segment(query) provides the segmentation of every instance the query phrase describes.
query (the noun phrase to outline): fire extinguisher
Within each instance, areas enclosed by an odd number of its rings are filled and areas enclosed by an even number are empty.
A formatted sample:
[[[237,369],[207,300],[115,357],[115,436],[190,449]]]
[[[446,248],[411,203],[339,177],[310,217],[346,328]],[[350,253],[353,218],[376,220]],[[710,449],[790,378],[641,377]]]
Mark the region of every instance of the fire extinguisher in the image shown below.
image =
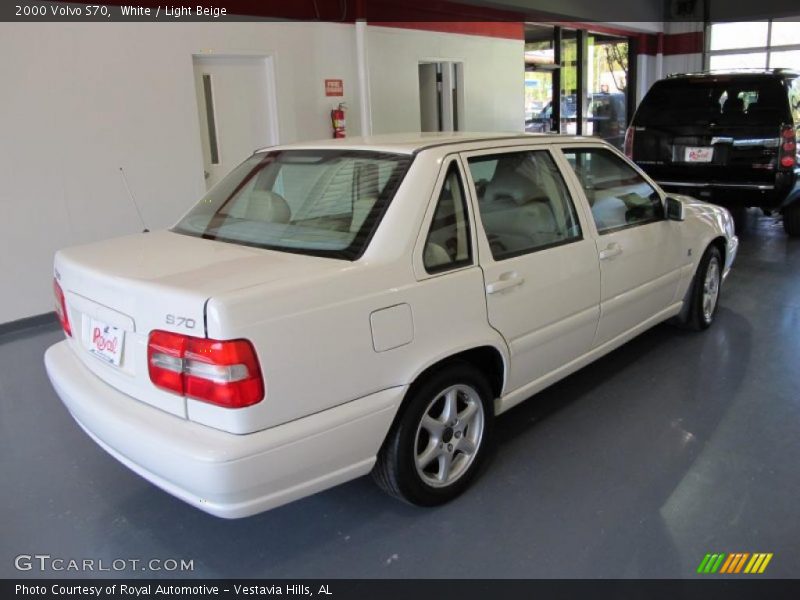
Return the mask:
[[[346,138],[346,127],[345,112],[347,107],[345,103],[339,103],[337,108],[331,110],[331,118],[333,130],[333,138]]]

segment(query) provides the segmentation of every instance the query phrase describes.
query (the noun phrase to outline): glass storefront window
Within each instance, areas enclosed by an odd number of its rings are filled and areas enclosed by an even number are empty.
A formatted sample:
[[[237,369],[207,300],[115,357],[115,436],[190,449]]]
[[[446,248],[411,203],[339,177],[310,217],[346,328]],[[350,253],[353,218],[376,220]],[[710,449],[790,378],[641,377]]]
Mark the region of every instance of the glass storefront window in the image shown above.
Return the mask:
[[[618,147],[622,146],[628,118],[629,39],[611,34],[593,32],[581,29],[569,29],[528,22],[525,26],[525,72],[524,76],[525,130],[531,133],[556,131],[568,135],[593,135],[606,140]],[[559,120],[554,121],[554,112],[559,112]]]
[[[590,35],[588,41],[587,79],[588,93],[584,129],[584,134],[599,137],[621,149],[623,144],[627,120],[628,44],[627,40],[602,35]]]
[[[577,52],[577,32],[573,30],[564,30],[562,34],[561,88],[561,133],[573,135],[577,134],[577,97],[579,90]]]
[[[525,115],[527,132],[549,132],[551,128],[550,118],[552,113],[550,104],[553,94],[552,71],[534,71],[525,72]]]

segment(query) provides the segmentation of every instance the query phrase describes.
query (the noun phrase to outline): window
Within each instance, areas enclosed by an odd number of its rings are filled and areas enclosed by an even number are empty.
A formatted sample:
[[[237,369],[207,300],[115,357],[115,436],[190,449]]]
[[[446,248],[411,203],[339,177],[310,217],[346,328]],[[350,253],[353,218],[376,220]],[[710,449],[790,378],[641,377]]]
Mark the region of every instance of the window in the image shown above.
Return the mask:
[[[747,48],[763,47],[767,45],[769,25],[765,20],[758,22],[739,22],[717,23],[711,27],[710,38],[710,50],[714,51]]]
[[[475,157],[468,159],[470,171],[476,187],[481,218],[494,259],[498,260],[582,239],[582,234],[576,212],[558,168],[547,151],[527,151]]]
[[[725,70],[747,68],[757,69],[766,67],[766,52],[751,52],[749,53],[711,55],[709,61],[709,68],[712,70]]]
[[[619,157],[604,149],[565,149],[564,153],[579,179],[588,200],[599,234],[626,227],[653,222],[664,218],[663,206],[659,194],[635,170]]]
[[[744,68],[771,69],[778,68],[797,69],[800,65],[800,23],[796,16],[783,19],[772,19],[767,21],[745,22],[715,23],[709,26],[709,43],[706,63],[711,70],[740,69]]]
[[[773,51],[770,55],[770,63],[769,67],[774,69],[777,68],[793,69],[795,70],[800,69],[800,49],[794,49],[796,50]]]
[[[733,75],[718,75],[708,78],[669,78],[655,83],[637,111],[636,123],[654,127],[664,126],[668,127],[677,122],[710,127],[711,123],[775,125],[775,117],[786,113],[786,90],[777,78],[760,75],[737,74]]]
[[[472,263],[471,238],[464,189],[456,162],[451,162],[439,196],[424,248],[423,263],[428,273],[435,273],[467,265]]]
[[[354,260],[360,256],[407,170],[412,157],[378,152],[330,150],[296,150],[258,153],[241,164],[208,193],[172,230],[178,233],[233,243],[279,250]]]
[[[789,101],[796,127],[800,125],[800,78],[794,78],[789,83]]]

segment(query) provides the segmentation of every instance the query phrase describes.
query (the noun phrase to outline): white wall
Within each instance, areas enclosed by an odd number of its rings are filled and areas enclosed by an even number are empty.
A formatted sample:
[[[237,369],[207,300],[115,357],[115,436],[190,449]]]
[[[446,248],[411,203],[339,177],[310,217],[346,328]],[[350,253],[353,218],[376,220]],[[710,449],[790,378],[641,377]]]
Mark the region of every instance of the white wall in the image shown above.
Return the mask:
[[[51,263],[56,248],[142,230],[118,170],[122,166],[149,228],[169,226],[205,192],[192,65],[193,52],[272,53],[275,61],[281,142],[330,136],[329,113],[335,100],[324,96],[323,79],[343,78],[346,100],[357,110],[353,26],[332,24],[250,23],[142,24],[4,24],[0,25],[0,81],[4,82],[0,99],[0,205],[3,211],[0,223],[0,280],[6,293],[0,294],[0,323],[52,310]],[[358,129],[358,119],[351,121],[351,131]]]
[[[275,61],[280,142],[330,137],[329,111],[340,99],[324,97],[324,78],[344,79],[344,100],[348,102],[348,135],[358,135],[360,126],[354,26],[345,24],[240,22],[236,23],[0,23],[0,210],[0,279],[4,293],[0,295],[0,324],[52,310],[52,256],[58,248],[139,231],[141,227],[118,170],[122,166],[149,228],[167,228],[205,192],[191,54],[206,52],[272,54]],[[466,127],[475,130],[519,130],[523,121],[523,41],[368,27],[368,42],[374,133],[419,129],[418,58],[439,58],[465,61]]]
[[[367,44],[372,112],[373,133],[420,131],[419,83],[418,66],[420,61],[444,61],[463,62],[465,111],[460,120],[462,131],[522,131],[524,127],[524,41],[445,33],[437,33],[406,29],[371,26],[368,30]]]

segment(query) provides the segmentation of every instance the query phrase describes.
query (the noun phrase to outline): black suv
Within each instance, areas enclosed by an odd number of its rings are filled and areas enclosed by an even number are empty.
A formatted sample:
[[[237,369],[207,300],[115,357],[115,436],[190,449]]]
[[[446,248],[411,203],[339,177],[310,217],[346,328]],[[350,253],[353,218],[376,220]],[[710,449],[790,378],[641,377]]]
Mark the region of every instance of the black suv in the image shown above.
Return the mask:
[[[671,76],[655,83],[640,104],[625,137],[625,152],[666,190],[693,196],[728,207],[740,223],[747,207],[760,207],[766,211],[779,210],[783,215],[785,229],[789,235],[800,236],[800,171],[797,142],[800,125],[800,73],[783,69],[766,71],[740,71],[712,72]]]

